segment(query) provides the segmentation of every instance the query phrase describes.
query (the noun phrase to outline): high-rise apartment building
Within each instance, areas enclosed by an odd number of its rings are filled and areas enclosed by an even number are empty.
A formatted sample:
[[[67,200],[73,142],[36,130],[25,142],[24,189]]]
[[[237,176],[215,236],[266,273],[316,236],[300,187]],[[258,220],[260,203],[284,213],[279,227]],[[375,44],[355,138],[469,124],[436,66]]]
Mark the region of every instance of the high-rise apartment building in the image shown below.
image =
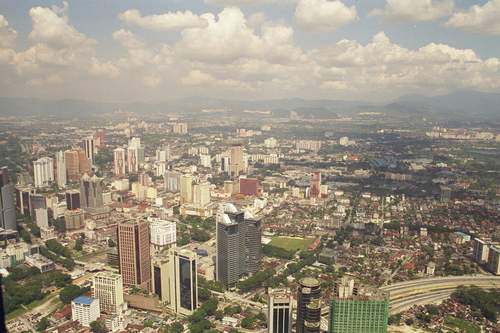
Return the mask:
[[[307,277],[300,280],[299,283],[297,299],[297,308],[296,331],[298,333],[304,333],[314,331],[315,327],[320,324],[320,317],[316,322],[314,319],[317,312],[318,303],[320,299],[321,290],[319,281],[314,278]],[[308,305],[313,302],[312,306]]]
[[[114,175],[118,177],[122,177],[125,176],[126,172],[126,159],[125,150],[122,148],[118,148],[114,150],[113,157],[114,169],[113,167]]]
[[[82,178],[80,184],[80,204],[82,209],[93,208],[103,208],[103,179],[98,177],[94,174],[91,178],[89,175],[85,174]]]
[[[164,175],[165,191],[172,193],[176,193],[179,192],[180,188],[180,183],[181,175],[179,172],[171,171],[166,171]]]
[[[98,299],[99,301],[101,311],[110,314],[117,314],[121,312],[124,306],[123,289],[123,280],[121,275],[109,272],[99,272],[94,275],[93,280],[92,291],[93,297]]]
[[[488,260],[489,254],[489,244],[478,238],[475,238],[473,242],[473,256],[475,261],[481,264],[485,264]]]
[[[196,253],[190,250],[173,247],[169,249],[167,253],[163,253],[155,257],[152,261],[152,290],[159,298],[161,302],[178,314],[186,315],[190,315],[198,306],[197,273],[197,257]]]
[[[7,230],[17,230],[16,223],[16,218],[15,193],[15,189],[14,184],[10,180],[7,166],[0,169],[0,228]]]
[[[495,246],[491,246],[489,250],[488,261],[488,267],[491,272],[495,275],[500,275],[500,248],[499,248]]]
[[[79,148],[75,148],[70,150],[65,151],[64,154],[66,166],[67,180],[69,181],[76,182],[80,181],[80,178],[86,173],[90,173],[91,169],[91,164],[90,160],[86,156],[85,151]]]
[[[216,223],[217,254],[216,265],[217,280],[223,283],[226,288],[233,287],[242,276],[257,272],[260,266],[261,256],[261,224],[260,220],[253,218],[247,213],[237,210],[235,206],[231,204],[220,205],[217,216]]]
[[[231,147],[230,163],[229,168],[229,174],[232,178],[236,178],[240,176],[241,174],[245,172],[245,163],[243,153],[243,147],[240,145],[235,145]]]
[[[188,174],[184,174],[180,176],[180,197],[181,203],[192,203],[193,201],[193,183],[192,185],[193,180],[192,175]]]
[[[92,165],[94,164],[94,159],[96,152],[95,142],[93,137],[88,137],[83,140],[83,145],[85,153],[85,155]]]
[[[150,242],[149,224],[147,221],[135,220],[130,220],[118,224],[118,249],[120,265],[120,273],[123,278],[123,284],[127,286],[134,286],[148,290],[150,289],[151,269]]]
[[[90,327],[90,323],[97,320],[100,316],[100,309],[99,302],[97,299],[84,296],[80,296],[71,301],[72,316],[72,320],[79,322],[82,326],[86,327]]]
[[[210,183],[206,182],[204,183],[194,185],[193,190],[193,202],[196,207],[202,208],[206,206],[210,203],[211,199],[210,194]]]
[[[389,302],[387,294],[381,291],[374,289],[365,289],[360,286],[355,286],[354,280],[345,277],[335,286],[335,297],[331,302],[330,308],[329,329],[329,333],[371,332],[376,333],[387,333],[389,309]]]
[[[291,293],[288,289],[269,289],[268,292],[268,333],[292,333],[292,314],[293,310]]]
[[[35,218],[36,224],[39,228],[43,228],[48,229],[49,225],[48,220],[48,210],[45,208],[38,208],[36,209],[35,210]]]
[[[169,145],[165,145],[160,148],[156,150],[156,161],[161,162],[167,162],[169,161],[171,157],[170,147]]]
[[[176,245],[176,224],[175,222],[159,219],[160,218],[149,217],[148,220],[150,223],[150,241],[152,245],[156,251],[161,251],[165,249]]]
[[[30,196],[34,193],[34,189],[28,186],[16,186],[16,206],[18,211],[26,217],[30,216],[31,214],[31,208]],[[0,169],[0,174],[1,176],[2,172]]]
[[[320,196],[321,190],[321,173],[319,172],[314,172],[311,177],[310,184],[310,189],[309,194],[311,198],[317,198]]]
[[[144,161],[144,147],[141,143],[140,138],[135,137],[130,139],[128,144],[127,153],[127,164],[128,172],[132,174],[138,174],[140,166]]]
[[[188,130],[188,124],[186,123],[175,123],[173,126],[173,133],[178,134],[187,134]]]
[[[36,188],[46,187],[50,186],[54,180],[54,168],[53,159],[49,157],[44,157],[37,160],[33,162],[34,172],[34,184]]]
[[[60,151],[56,153],[56,182],[59,188],[63,188],[66,187],[67,181],[66,166],[65,155],[63,151]]]

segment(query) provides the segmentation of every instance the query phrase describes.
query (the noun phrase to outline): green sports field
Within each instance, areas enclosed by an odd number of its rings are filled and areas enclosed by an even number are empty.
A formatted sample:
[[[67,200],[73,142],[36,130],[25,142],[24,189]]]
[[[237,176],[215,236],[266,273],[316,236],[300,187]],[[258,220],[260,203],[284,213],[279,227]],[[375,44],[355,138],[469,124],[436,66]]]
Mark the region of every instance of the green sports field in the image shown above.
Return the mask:
[[[311,238],[279,237],[274,237],[271,242],[270,245],[277,247],[282,248],[286,250],[291,251],[305,250],[314,239],[315,238]]]

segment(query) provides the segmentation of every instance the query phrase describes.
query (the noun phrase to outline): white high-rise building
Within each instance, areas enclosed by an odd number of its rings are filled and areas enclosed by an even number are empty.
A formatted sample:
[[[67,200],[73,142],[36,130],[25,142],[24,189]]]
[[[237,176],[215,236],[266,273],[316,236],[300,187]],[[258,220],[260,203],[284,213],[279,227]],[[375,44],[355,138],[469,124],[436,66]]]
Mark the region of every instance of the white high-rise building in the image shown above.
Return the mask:
[[[124,308],[123,287],[123,281],[121,275],[109,272],[99,272],[94,275],[92,290],[93,297],[98,299],[102,311],[108,314],[120,314]]]
[[[66,187],[67,180],[66,167],[65,155],[63,151],[60,151],[56,153],[56,182],[58,186],[58,187],[62,188]]]
[[[165,191],[173,193],[175,193],[179,192],[180,188],[180,179],[181,175],[179,172],[171,171],[166,171],[164,176],[165,190]]]
[[[153,246],[156,250],[162,250],[166,248],[171,246],[175,246],[176,242],[176,223],[170,221],[159,219],[160,218],[149,217],[148,220],[150,223],[150,241]]]
[[[88,137],[83,140],[83,143],[86,157],[90,160],[92,166],[94,163],[94,159],[96,151],[95,148],[95,142],[93,137]]]
[[[212,167],[211,160],[211,156],[209,155],[201,154],[200,157],[200,162],[201,166],[202,166],[206,168],[210,168]]]
[[[54,180],[54,170],[53,159],[49,157],[44,157],[35,161],[33,165],[34,167],[34,179],[35,187],[39,188],[42,187],[49,187]]]
[[[193,179],[191,174],[185,174],[181,176],[180,177],[180,193],[181,203],[192,203],[193,199],[193,187],[192,185]]]
[[[113,171],[115,176],[124,176],[126,173],[126,161],[125,150],[122,148],[118,148],[114,150],[114,167]]]
[[[170,146],[166,145],[156,150],[156,160],[159,162],[168,162],[170,159]]]
[[[139,171],[140,166],[144,161],[144,147],[141,143],[140,138],[134,137],[129,142],[127,152],[127,162],[128,172],[136,175]]]
[[[196,206],[201,208],[204,207],[210,203],[210,184],[208,183],[200,183],[202,184],[198,184],[194,185],[193,190],[193,202]]]
[[[35,218],[36,224],[39,228],[43,228],[47,229],[49,228],[48,217],[48,210],[45,208],[36,208],[35,211]]]
[[[268,293],[268,333],[292,333],[292,297],[290,291],[287,289],[271,289]]]
[[[473,252],[473,256],[476,262],[481,263],[485,263],[488,261],[489,255],[489,244],[478,238],[475,238],[473,242],[473,247],[474,245]]]
[[[90,323],[97,320],[100,316],[100,307],[99,302],[97,299],[84,296],[80,296],[71,301],[72,315],[72,321],[78,321],[83,327],[90,327]]]

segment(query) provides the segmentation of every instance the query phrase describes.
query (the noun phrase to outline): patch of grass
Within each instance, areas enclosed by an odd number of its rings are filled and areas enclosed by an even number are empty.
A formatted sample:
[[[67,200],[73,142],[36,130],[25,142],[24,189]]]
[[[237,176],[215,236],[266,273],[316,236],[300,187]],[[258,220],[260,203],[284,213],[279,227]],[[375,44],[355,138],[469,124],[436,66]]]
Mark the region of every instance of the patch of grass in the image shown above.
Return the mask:
[[[18,317],[25,314],[27,312],[45,303],[50,301],[51,303],[55,301],[58,301],[57,297],[58,293],[53,293],[49,295],[48,295],[42,299],[34,301],[27,305],[18,309],[17,309],[6,315],[6,321],[9,321]]]
[[[312,238],[302,238],[282,237],[274,237],[271,242],[270,245],[284,249],[290,251],[298,251],[305,250],[314,239]]]
[[[447,316],[444,321],[445,325],[449,327],[451,329],[456,329],[455,332],[472,333],[479,333],[481,332],[480,328],[476,325],[464,320],[451,316]]]

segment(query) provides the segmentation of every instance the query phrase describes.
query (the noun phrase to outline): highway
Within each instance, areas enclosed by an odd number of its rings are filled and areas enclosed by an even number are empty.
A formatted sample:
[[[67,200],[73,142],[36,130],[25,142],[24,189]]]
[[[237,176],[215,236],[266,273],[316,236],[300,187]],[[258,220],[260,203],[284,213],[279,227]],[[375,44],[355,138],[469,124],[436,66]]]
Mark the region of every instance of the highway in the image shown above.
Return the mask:
[[[390,313],[392,314],[404,311],[410,308],[414,305],[423,305],[442,301],[450,296],[456,288],[462,285],[467,286],[473,285],[485,289],[500,288],[500,276],[471,275],[471,276],[444,277],[438,278],[427,278],[402,282],[384,286],[381,289],[389,293],[390,303]]]

